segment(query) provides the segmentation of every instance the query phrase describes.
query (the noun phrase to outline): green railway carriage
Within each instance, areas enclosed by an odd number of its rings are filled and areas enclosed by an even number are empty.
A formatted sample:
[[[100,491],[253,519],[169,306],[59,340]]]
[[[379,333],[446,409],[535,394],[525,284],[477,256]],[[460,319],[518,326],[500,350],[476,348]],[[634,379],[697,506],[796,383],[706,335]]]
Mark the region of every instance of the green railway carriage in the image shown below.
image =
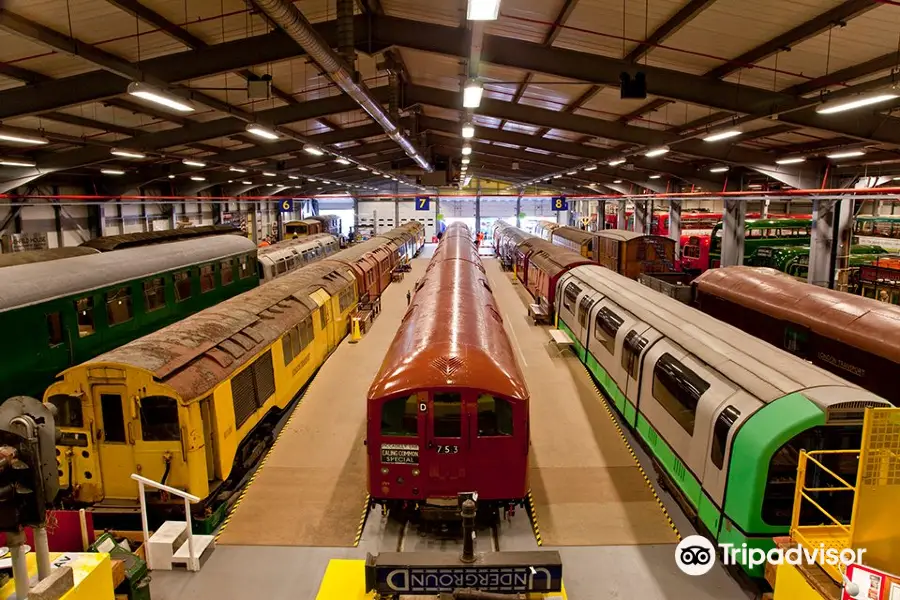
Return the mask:
[[[790,527],[799,450],[834,450],[859,448],[864,408],[891,406],[886,400],[748,334],[614,272],[594,266],[580,266],[561,277],[556,294],[558,325],[575,343],[576,352],[653,457],[702,530],[721,544],[771,549],[774,536],[785,535]],[[834,514],[848,517],[852,506],[835,493],[823,492],[814,497]],[[827,467],[853,482],[859,461],[835,458]],[[762,568],[743,567],[751,576],[762,577]]]
[[[212,237],[0,268],[0,329],[6,342],[0,348],[0,400],[16,395],[41,396],[57,373],[258,285],[255,245],[249,240],[236,234]]]
[[[759,246],[751,256],[744,260],[745,266],[770,267],[794,276],[803,278],[807,277],[810,250],[809,246]],[[872,245],[853,245],[850,250],[849,267],[858,266],[862,264],[867,264],[879,255],[888,253],[884,248]]]
[[[754,255],[758,248],[765,246],[809,246],[811,239],[811,219],[746,219],[745,226],[744,257],[745,261]],[[714,227],[711,234],[710,249],[710,268],[718,268],[721,262],[722,242],[724,223],[719,221]]]

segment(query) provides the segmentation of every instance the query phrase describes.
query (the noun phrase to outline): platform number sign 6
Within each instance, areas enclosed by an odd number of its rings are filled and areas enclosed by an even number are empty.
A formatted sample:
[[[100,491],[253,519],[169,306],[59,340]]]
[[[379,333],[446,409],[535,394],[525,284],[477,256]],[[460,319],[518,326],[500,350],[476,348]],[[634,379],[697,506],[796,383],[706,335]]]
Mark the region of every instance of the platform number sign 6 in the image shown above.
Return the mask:
[[[552,211],[568,211],[569,209],[567,201],[564,196],[551,197],[552,207]]]
[[[420,211],[426,211],[430,210],[430,197],[426,196],[415,197],[415,210]]]
[[[281,212],[293,212],[294,206],[293,199],[285,199],[281,201]]]

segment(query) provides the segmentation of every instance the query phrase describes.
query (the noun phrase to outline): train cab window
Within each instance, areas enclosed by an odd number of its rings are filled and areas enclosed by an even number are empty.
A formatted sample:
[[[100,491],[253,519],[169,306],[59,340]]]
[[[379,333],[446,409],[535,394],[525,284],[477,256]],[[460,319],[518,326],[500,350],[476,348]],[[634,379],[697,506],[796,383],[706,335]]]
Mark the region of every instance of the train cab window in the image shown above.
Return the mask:
[[[639,376],[640,355],[647,346],[648,341],[634,331],[629,331],[624,339],[621,365],[633,380],[637,381]]]
[[[133,317],[131,290],[127,286],[107,293],[106,298],[108,324],[111,326],[121,324],[130,321]]]
[[[461,395],[458,393],[433,393],[433,420],[434,436],[440,438],[457,438],[461,437],[462,413]]]
[[[63,335],[60,312],[56,312],[46,315],[46,320],[48,332],[48,340],[51,347],[59,345],[63,342]]]
[[[177,441],[181,439],[179,423],[177,401],[173,398],[162,396],[151,396],[140,399],[140,412],[142,435],[143,441]]]
[[[232,260],[224,260],[220,262],[221,285],[226,286],[232,283],[234,279],[233,268]]]
[[[165,286],[163,278],[155,278],[143,282],[145,305],[146,312],[153,312],[166,306],[165,293]]]
[[[175,291],[176,301],[180,302],[190,298],[191,296],[191,277],[189,271],[182,271],[174,274],[173,278],[175,286]]]
[[[252,276],[252,270],[250,258],[246,256],[242,256],[237,260],[239,261],[238,270],[238,278],[242,280]]]
[[[276,270],[277,275],[281,275],[285,273],[287,271],[286,262],[284,259],[281,259],[276,262],[277,267]]]
[[[214,265],[204,265],[200,267],[200,287],[201,293],[205,293],[215,289]]]
[[[586,327],[588,322],[588,318],[592,306],[595,302],[595,300],[591,298],[586,296],[581,301],[579,304],[578,317],[578,321],[581,327]]]
[[[654,369],[652,395],[688,434],[693,435],[697,408],[700,397],[709,389],[710,384],[668,353],[664,353],[658,361]]]
[[[49,398],[49,402],[55,406],[57,410],[57,414],[55,418],[55,424],[59,427],[65,427],[80,428],[84,426],[81,399],[75,396],[65,395],[54,395]]]
[[[615,346],[617,331],[625,321],[607,307],[601,307],[598,312],[595,321],[594,336],[606,349],[613,356],[615,352]]]
[[[126,443],[126,436],[124,418],[124,414],[121,395],[116,394],[100,394],[103,425],[103,441],[110,443]]]
[[[564,293],[563,304],[566,309],[574,314],[574,307],[576,299],[582,290],[576,283],[571,283],[567,285]]]
[[[477,401],[478,415],[478,437],[509,436],[513,436],[513,411],[511,403],[504,399],[485,394],[480,396]]]
[[[414,437],[418,435],[418,404],[417,397],[414,393],[412,396],[388,400],[382,405],[381,426],[381,434],[387,436],[401,436]]]
[[[353,303],[353,289],[352,285],[344,289],[340,294],[339,299],[339,303],[340,309],[342,313],[346,311]]]
[[[718,469],[722,469],[726,452],[727,439],[729,432],[740,416],[740,411],[732,406],[727,406],[720,414],[715,424],[714,428],[711,452],[711,460]]]
[[[89,296],[76,301],[75,304],[78,322],[79,337],[86,337],[95,333],[94,316],[94,306],[93,297]]]

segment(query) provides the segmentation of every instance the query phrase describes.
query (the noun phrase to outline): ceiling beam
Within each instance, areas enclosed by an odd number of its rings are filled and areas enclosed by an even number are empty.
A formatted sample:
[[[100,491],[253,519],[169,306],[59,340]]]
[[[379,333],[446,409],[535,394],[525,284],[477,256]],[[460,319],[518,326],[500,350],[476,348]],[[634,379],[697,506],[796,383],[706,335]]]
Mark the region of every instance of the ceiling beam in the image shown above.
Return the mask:
[[[670,103],[670,100],[661,98],[657,98],[643,105],[631,112],[619,118],[618,121],[622,123],[627,123],[640,118],[645,114],[655,111]]]
[[[844,68],[822,76],[787,88],[783,92],[800,96],[816,92],[831,86],[850,81],[895,68],[898,64],[898,54],[894,51],[849,67]]]
[[[634,63],[653,50],[655,46],[661,43],[674,34],[712,4],[716,0],[691,0],[652,33],[645,41],[640,43],[626,55],[625,61]]]

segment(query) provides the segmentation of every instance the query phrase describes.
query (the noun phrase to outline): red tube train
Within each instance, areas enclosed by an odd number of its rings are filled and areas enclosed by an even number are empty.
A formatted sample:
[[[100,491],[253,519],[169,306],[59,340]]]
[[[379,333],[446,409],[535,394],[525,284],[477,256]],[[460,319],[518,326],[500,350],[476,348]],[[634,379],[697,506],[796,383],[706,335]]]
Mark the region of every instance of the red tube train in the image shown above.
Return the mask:
[[[373,502],[391,508],[427,509],[444,507],[461,492],[478,492],[480,505],[506,508],[523,504],[528,488],[527,468],[529,445],[529,394],[468,227],[456,222],[446,230],[425,275],[417,285],[413,300],[370,388],[367,405],[368,489]]]

